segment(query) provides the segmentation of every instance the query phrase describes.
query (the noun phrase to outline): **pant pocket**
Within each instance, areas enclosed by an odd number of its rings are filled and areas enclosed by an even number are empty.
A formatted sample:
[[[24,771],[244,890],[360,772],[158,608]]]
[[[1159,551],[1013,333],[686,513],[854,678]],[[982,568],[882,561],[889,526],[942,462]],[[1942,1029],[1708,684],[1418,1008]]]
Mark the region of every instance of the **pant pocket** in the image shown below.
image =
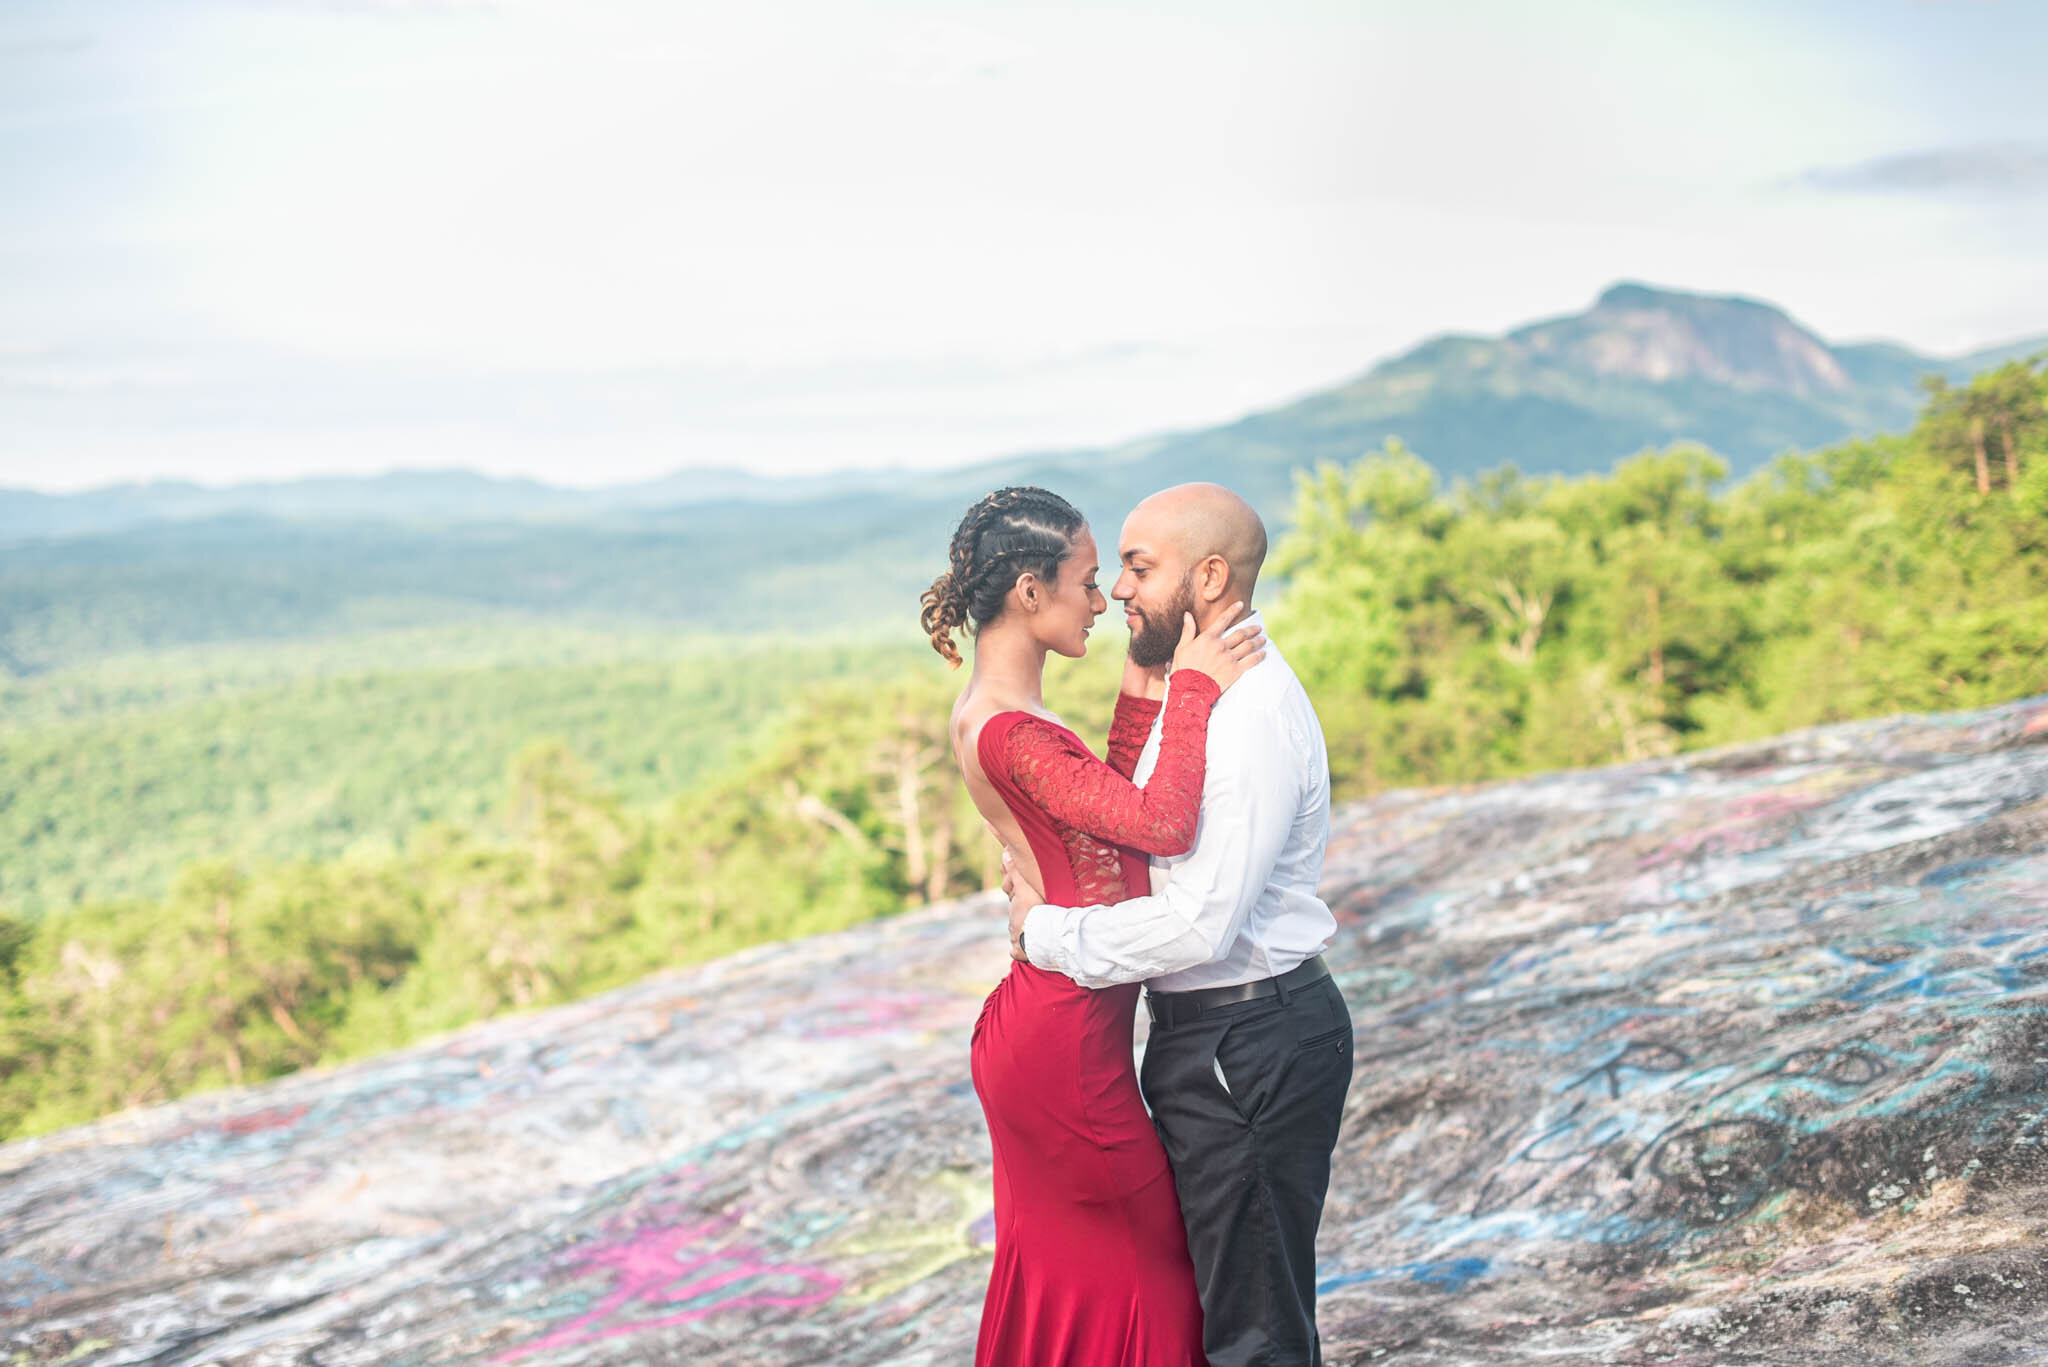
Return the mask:
[[[1249,1120],[1248,1093],[1256,1079],[1246,1074],[1241,1065],[1238,1076],[1234,1078],[1223,1062],[1223,1045],[1230,1032],[1227,1028],[1214,1039],[1211,1049],[1210,1067],[1213,1079],[1228,1104],[1242,1119]]]
[[[1298,1041],[1297,1049],[1306,1051],[1350,1041],[1354,1033],[1353,1027],[1348,1024],[1309,1036]]]

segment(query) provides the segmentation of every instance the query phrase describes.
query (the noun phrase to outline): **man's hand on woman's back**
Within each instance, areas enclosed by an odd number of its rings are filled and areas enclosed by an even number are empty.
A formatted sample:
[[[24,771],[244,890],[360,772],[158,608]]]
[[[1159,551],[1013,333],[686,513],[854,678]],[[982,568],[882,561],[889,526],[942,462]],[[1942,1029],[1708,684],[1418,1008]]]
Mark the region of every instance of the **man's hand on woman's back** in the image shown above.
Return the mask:
[[[1043,902],[1043,894],[1017,866],[1011,851],[1005,846],[1002,858],[1003,877],[1002,889],[1009,898],[1009,928],[1010,950],[1013,960],[1029,962],[1021,940],[1025,921],[1032,909]]]

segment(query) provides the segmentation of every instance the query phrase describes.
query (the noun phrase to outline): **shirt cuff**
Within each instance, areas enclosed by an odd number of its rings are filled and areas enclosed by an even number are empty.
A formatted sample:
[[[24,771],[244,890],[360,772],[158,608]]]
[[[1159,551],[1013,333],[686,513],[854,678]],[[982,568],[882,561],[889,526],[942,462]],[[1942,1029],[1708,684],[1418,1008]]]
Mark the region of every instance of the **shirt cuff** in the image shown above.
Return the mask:
[[[1067,973],[1069,969],[1060,956],[1061,938],[1060,908],[1042,904],[1036,906],[1027,914],[1022,931],[1024,945],[1029,961],[1036,967],[1049,971]]]

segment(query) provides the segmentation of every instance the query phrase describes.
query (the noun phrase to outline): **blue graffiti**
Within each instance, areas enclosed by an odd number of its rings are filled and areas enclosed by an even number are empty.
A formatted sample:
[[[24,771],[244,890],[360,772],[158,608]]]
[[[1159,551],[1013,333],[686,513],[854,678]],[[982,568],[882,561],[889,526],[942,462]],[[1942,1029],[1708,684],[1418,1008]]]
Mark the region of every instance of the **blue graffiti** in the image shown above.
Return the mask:
[[[60,1293],[71,1289],[68,1282],[21,1257],[0,1257],[0,1309],[17,1310],[32,1306],[45,1294]]]
[[[1325,1294],[1340,1288],[1372,1281],[1402,1277],[1452,1293],[1460,1292],[1473,1281],[1485,1275],[1491,1266],[1486,1258],[1465,1257],[1443,1261],[1410,1263],[1389,1267],[1365,1269],[1324,1279],[1317,1284],[1317,1294]]]

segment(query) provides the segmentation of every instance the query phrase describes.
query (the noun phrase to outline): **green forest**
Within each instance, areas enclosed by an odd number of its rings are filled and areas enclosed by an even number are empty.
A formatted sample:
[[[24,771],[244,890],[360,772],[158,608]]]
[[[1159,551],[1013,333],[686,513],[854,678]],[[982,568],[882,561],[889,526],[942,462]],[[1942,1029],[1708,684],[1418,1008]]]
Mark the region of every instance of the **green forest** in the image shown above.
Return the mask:
[[[519,618],[300,641],[132,653],[0,683],[0,1137],[37,1133],[122,1108],[386,1049],[499,1012],[549,1004],[766,940],[826,931],[988,885],[994,852],[951,769],[944,724],[956,679],[916,643],[906,634],[877,643],[623,636]],[[1293,516],[1275,543],[1269,625],[1315,699],[1343,795],[1665,755],[1834,720],[1977,705],[2041,692],[2048,677],[2048,372],[2016,361],[1959,387],[1934,382],[1912,432],[1787,456],[1732,487],[1714,454],[1688,445],[1642,454],[1599,476],[1529,478],[1506,466],[1449,486],[1400,445],[1299,475]],[[1085,735],[1105,726],[1120,663],[1112,648],[1056,670],[1047,697]]]
[[[647,805],[682,790],[733,759],[744,737],[784,712],[807,688],[834,679],[893,677],[915,659],[915,642],[886,647],[618,634],[507,617],[328,640],[128,655],[18,681],[0,693],[0,769],[9,779],[0,799],[0,904],[28,914],[165,891],[194,851],[255,863],[395,852],[407,833],[435,822],[502,832],[505,759],[537,735],[563,740],[628,805]]]
[[[1526,479],[1507,467],[1445,491],[1424,462],[1395,446],[1348,468],[1324,466],[1301,482],[1293,528],[1276,548],[1276,568],[1289,579],[1274,630],[1317,701],[1340,788],[1354,793],[1392,784],[1441,783],[1627,760],[1770,735],[1806,725],[1900,712],[1963,708],[2040,692],[2048,683],[2048,386],[2040,366],[2012,362],[1959,389],[1936,381],[1913,432],[1787,456],[1730,489],[1714,454],[1688,445],[1640,455],[1603,477]]]

